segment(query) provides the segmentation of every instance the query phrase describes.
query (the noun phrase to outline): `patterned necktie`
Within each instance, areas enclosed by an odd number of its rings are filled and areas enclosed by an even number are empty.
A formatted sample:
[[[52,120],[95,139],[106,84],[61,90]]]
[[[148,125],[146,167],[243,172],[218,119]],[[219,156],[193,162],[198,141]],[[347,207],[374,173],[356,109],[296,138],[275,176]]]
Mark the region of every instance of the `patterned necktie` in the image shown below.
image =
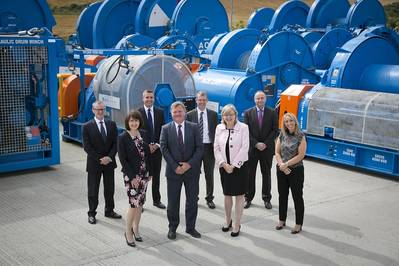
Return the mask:
[[[199,124],[199,128],[200,132],[201,140],[203,140],[203,116],[204,112],[202,111],[201,110]]]
[[[102,138],[104,141],[105,142],[106,142],[106,138],[107,138],[106,132],[103,124],[105,122],[101,121],[100,122],[100,131]]]
[[[153,143],[154,141],[154,130],[153,123],[152,119],[151,110],[152,109],[148,108],[147,115],[147,119],[149,132],[150,138],[150,143]]]
[[[259,109],[258,114],[258,119],[259,129],[263,128],[262,127],[263,121],[263,110]]]
[[[178,125],[178,143],[180,147],[179,148],[181,153],[182,161],[184,157],[184,144],[182,130],[182,125]]]

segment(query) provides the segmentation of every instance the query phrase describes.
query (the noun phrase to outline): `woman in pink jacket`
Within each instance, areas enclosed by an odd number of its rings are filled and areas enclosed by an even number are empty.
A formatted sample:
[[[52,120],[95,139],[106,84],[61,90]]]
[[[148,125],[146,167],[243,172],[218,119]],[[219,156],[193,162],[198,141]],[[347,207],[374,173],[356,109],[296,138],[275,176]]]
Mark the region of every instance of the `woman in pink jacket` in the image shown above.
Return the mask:
[[[241,226],[240,223],[243,211],[244,203],[244,196],[247,187],[248,177],[246,162],[248,160],[249,140],[249,131],[247,125],[237,120],[237,111],[233,104],[228,104],[222,110],[222,123],[217,126],[215,135],[214,148],[215,159],[216,163],[219,167],[223,192],[225,196],[224,204],[225,208],[225,224],[222,228],[223,233],[232,228],[231,236],[235,237],[239,235]],[[232,217],[233,195],[236,199],[235,204],[235,218],[233,227]]]

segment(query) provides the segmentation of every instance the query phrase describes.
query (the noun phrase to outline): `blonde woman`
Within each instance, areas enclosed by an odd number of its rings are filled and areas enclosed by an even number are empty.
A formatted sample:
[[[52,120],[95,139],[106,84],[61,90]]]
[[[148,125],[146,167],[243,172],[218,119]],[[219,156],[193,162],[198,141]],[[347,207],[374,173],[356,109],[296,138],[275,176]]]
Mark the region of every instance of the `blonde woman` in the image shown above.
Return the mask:
[[[306,152],[306,139],[303,133],[300,131],[297,118],[291,113],[286,113],[283,117],[283,125],[279,137],[277,138],[275,150],[275,155],[277,162],[277,175],[279,198],[279,222],[276,227],[276,230],[280,230],[285,227],[286,223],[289,189],[291,189],[292,196],[294,201],[296,221],[296,224],[290,233],[295,234],[299,233],[302,229],[304,214],[303,186],[304,180],[304,169],[302,161]]]
[[[225,224],[222,228],[222,232],[227,232],[232,228],[231,236],[236,237],[239,235],[241,226],[240,224],[244,205],[244,195],[247,189],[248,175],[246,164],[248,159],[249,141],[249,131],[247,125],[237,120],[237,111],[234,105],[228,104],[222,110],[222,123],[217,126],[215,135],[214,148],[215,160],[220,172],[222,186],[225,197],[224,203],[225,209]],[[232,217],[233,197],[235,197],[235,212],[234,227]]]

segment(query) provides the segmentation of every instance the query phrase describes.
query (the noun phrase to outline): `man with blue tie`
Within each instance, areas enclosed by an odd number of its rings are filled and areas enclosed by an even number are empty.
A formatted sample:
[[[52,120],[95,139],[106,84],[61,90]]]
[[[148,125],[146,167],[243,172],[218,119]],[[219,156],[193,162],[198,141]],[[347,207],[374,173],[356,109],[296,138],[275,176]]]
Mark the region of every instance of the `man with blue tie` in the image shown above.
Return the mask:
[[[185,211],[186,225],[186,232],[195,238],[200,238],[201,234],[195,228],[198,209],[199,180],[201,161],[203,153],[203,145],[198,126],[199,125],[185,120],[186,108],[182,102],[174,102],[171,107],[172,117],[173,121],[167,124],[162,127],[160,142],[162,153],[167,163],[166,169],[168,202],[167,211],[167,215],[169,223],[169,231],[167,235],[169,239],[176,239],[176,230],[180,221],[179,215],[180,203],[180,196],[183,183],[184,184],[186,196],[186,207]]]
[[[150,150],[150,155],[149,157],[152,163],[150,167],[152,167],[151,172],[153,173],[152,182],[152,191],[153,205],[161,209],[165,209],[167,207],[161,202],[160,185],[160,174],[162,162],[162,155],[160,150],[160,146],[159,142],[160,138],[161,128],[164,124],[164,115],[163,110],[159,108],[154,106],[154,92],[148,89],[143,91],[143,100],[144,106],[138,109],[142,116],[143,120],[143,127],[146,131],[148,135],[148,139],[150,142],[149,146]]]
[[[105,208],[104,212],[106,217],[120,219],[122,216],[114,212],[114,192],[115,188],[114,181],[114,170],[117,166],[115,160],[115,156],[117,152],[117,128],[115,122],[104,119],[105,107],[104,103],[100,101],[95,101],[92,106],[92,111],[95,115],[93,119],[84,124],[82,129],[83,145],[84,149],[87,154],[87,159],[86,170],[88,174],[88,178],[87,182],[88,186],[88,200],[89,206],[88,217],[88,221],[91,225],[96,223],[96,211],[98,204],[98,196],[101,177],[103,175],[103,181],[105,204]]]

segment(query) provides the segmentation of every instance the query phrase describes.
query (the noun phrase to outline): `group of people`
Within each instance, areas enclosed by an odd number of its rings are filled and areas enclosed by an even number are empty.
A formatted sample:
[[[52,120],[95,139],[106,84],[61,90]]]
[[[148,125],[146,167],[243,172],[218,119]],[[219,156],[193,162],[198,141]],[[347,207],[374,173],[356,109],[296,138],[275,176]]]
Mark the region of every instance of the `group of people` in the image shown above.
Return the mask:
[[[262,198],[266,209],[271,209],[271,170],[274,153],[277,161],[277,177],[279,197],[279,220],[275,230],[283,229],[286,222],[289,188],[293,196],[296,214],[296,224],[290,233],[299,233],[303,226],[304,206],[302,194],[304,178],[304,170],[302,162],[306,151],[306,140],[299,128],[297,119],[290,112],[284,115],[281,131],[278,137],[278,121],[276,112],[266,106],[266,94],[259,90],[254,97],[255,107],[248,109],[244,115],[244,122],[239,122],[236,108],[231,104],[224,106],[221,112],[222,121],[219,125],[216,112],[206,107],[208,100],[206,92],[199,91],[196,96],[197,108],[187,113],[185,105],[181,102],[174,102],[170,109],[173,121],[165,125],[162,110],[154,106],[154,92],[146,89],[143,93],[143,107],[128,113],[125,120],[125,131],[118,136],[116,124],[112,121],[104,120],[105,104],[97,100],[93,105],[94,119],[83,125],[83,145],[87,155],[88,189],[88,200],[89,204],[88,219],[89,224],[95,224],[100,179],[103,177],[106,217],[119,219],[122,217],[114,211],[114,170],[116,166],[115,158],[117,151],[122,168],[123,178],[130,206],[126,215],[125,237],[127,245],[134,246],[143,240],[139,232],[139,224],[145,201],[148,182],[152,181],[153,205],[164,210],[165,206],[161,201],[159,189],[162,155],[166,162],[167,194],[167,216],[169,223],[168,239],[176,239],[176,231],[180,221],[179,215],[181,189],[184,184],[186,199],[185,209],[186,233],[198,239],[202,235],[195,229],[198,210],[199,181],[202,164],[206,183],[206,204],[211,209],[215,209],[214,196],[214,166],[218,166],[224,197],[225,223],[221,228],[223,232],[231,231],[231,237],[237,237],[240,233],[243,209],[250,207],[255,194],[256,169],[259,161],[262,175]]]

